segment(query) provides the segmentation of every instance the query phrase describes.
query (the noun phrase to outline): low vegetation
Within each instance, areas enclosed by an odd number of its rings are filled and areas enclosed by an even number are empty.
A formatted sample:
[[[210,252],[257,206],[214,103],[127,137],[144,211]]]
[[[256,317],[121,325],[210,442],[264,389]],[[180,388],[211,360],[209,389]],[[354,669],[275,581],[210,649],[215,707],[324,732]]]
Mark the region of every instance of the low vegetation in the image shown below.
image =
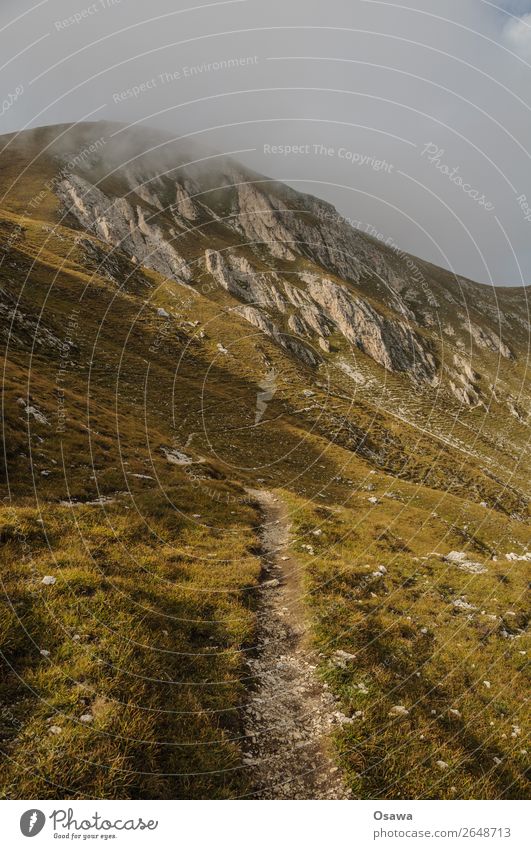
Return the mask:
[[[242,710],[252,686],[246,657],[255,650],[256,610],[261,565],[258,510],[246,488],[274,490],[288,507],[312,640],[319,655],[319,673],[338,699],[346,721],[334,737],[335,751],[353,796],[365,798],[516,798],[528,793],[528,760],[525,722],[528,660],[525,553],[529,547],[527,425],[523,418],[475,407],[460,413],[455,403],[386,371],[358,351],[348,352],[363,374],[358,385],[348,381],[338,364],[347,352],[346,339],[334,340],[333,357],[319,368],[309,368],[241,319],[230,296],[196,270],[206,246],[222,251],[227,234],[219,220],[182,250],[197,276],[188,288],[141,266],[61,217],[56,196],[44,187],[57,170],[51,158],[40,161],[26,137],[12,157],[0,156],[0,171],[6,184],[20,178],[1,212],[0,329],[3,346],[2,422],[4,448],[0,514],[2,604],[0,608],[0,740],[4,756],[0,792],[6,798],[236,798],[249,792],[248,767],[243,759]],[[275,374],[275,390],[257,423],[257,395],[265,375]],[[526,363],[505,358],[504,379],[515,394]],[[495,354],[485,359],[495,381]]]
[[[341,700],[343,711],[353,719],[336,737],[337,751],[357,796],[369,798],[525,798],[528,791],[526,727],[528,685],[527,578],[524,562],[506,559],[506,554],[525,551],[527,535],[518,523],[507,523],[491,512],[447,495],[413,488],[380,475],[368,475],[370,491],[358,494],[342,507],[316,507],[291,498],[298,553],[305,566],[305,596],[315,616],[314,640],[321,656],[321,674]],[[441,556],[462,549],[478,573]],[[368,497],[378,499],[368,513],[366,506]],[[468,532],[472,525],[478,529],[472,540]]]

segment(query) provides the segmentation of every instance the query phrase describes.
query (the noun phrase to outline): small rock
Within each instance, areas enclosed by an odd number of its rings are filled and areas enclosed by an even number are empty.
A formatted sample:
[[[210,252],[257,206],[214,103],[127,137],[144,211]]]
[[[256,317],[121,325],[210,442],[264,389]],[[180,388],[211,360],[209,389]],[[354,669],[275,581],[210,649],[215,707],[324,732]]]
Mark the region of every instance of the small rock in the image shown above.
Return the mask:
[[[50,726],[49,731],[49,732],[55,735],[58,735],[62,733],[62,728],[56,725]]]
[[[41,583],[47,586],[50,585],[54,585],[56,582],[56,578],[53,576],[44,576]]]
[[[463,598],[458,598],[451,603],[456,609],[477,610],[477,607],[469,603]]]
[[[437,767],[442,771],[446,771],[449,767],[448,763],[442,760],[438,760],[436,763]]]
[[[464,561],[468,558],[466,552],[462,551],[450,551],[444,558],[446,561],[454,563],[459,563]]]
[[[345,651],[341,650],[334,651],[333,660],[335,666],[345,669],[348,663],[352,662],[356,659],[355,655]]]
[[[388,716],[401,717],[407,717],[409,714],[409,710],[402,705],[394,705],[388,713]]]
[[[342,725],[349,724],[353,722],[352,718],[347,716],[340,711],[334,712],[334,718],[338,724]]]

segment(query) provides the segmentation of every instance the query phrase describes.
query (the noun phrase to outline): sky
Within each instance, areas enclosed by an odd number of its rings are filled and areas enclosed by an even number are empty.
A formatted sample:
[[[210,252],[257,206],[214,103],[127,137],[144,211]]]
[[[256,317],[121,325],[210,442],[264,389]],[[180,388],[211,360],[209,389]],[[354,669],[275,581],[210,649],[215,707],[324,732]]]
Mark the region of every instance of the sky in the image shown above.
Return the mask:
[[[406,0],[402,3],[374,0],[149,0],[3,0],[0,9],[0,58],[4,101],[0,111],[0,134],[40,125],[85,120],[110,120],[159,127],[176,138],[188,137],[221,152],[234,152],[245,165],[330,201],[357,227],[399,245],[403,249],[476,280],[499,285],[531,284],[531,0],[492,2],[485,0]]]

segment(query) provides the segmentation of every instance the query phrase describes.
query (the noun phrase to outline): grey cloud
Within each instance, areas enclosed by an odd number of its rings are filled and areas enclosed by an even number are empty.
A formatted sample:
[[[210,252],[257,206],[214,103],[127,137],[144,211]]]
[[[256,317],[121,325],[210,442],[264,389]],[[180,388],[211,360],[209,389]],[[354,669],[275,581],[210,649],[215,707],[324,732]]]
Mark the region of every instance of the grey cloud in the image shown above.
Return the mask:
[[[531,203],[531,154],[530,63],[525,16],[531,13],[531,2],[507,2],[408,0],[407,6],[358,0],[278,0],[223,3],[117,0],[49,0],[24,15],[36,3],[7,0],[0,11],[4,91],[23,85],[24,93],[2,117],[4,133],[35,125],[86,118],[146,123],[222,151],[246,150],[238,158],[257,170],[332,201],[340,211],[362,227],[372,227],[408,250],[480,281],[513,284],[531,280],[531,221],[526,220],[525,203]]]
[[[520,56],[527,60],[531,59],[531,12],[516,18],[512,18],[504,24],[503,34],[503,38],[508,47]]]

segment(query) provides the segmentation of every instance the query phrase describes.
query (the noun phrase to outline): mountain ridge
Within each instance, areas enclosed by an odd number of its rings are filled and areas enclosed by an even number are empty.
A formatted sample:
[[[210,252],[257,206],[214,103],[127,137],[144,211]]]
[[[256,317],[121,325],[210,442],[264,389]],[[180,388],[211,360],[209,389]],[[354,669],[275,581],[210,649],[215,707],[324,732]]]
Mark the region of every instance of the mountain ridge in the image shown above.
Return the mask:
[[[236,798],[260,791],[245,728],[261,666],[260,607],[268,555],[262,545],[263,517],[256,489],[280,500],[291,528],[285,556],[297,563],[308,640],[341,721],[324,742],[354,798],[494,798],[526,795],[529,769],[523,739],[528,616],[525,567],[531,556],[529,528],[529,411],[527,290],[487,290],[419,260],[395,253],[326,215],[331,206],[268,179],[264,184],[233,162],[182,169],[183,148],[153,158],[145,155],[146,136],[134,130],[99,144],[101,124],[69,131],[65,126],[32,131],[0,153],[4,196],[0,204],[0,331],[3,342],[3,467],[0,531],[6,558],[1,577],[9,603],[0,609],[0,639],[3,658],[1,734],[8,756],[1,792],[20,798],[77,798]],[[297,763],[295,735],[284,741]],[[275,631],[281,630],[284,602],[275,614]],[[256,750],[272,751],[272,739]]]

